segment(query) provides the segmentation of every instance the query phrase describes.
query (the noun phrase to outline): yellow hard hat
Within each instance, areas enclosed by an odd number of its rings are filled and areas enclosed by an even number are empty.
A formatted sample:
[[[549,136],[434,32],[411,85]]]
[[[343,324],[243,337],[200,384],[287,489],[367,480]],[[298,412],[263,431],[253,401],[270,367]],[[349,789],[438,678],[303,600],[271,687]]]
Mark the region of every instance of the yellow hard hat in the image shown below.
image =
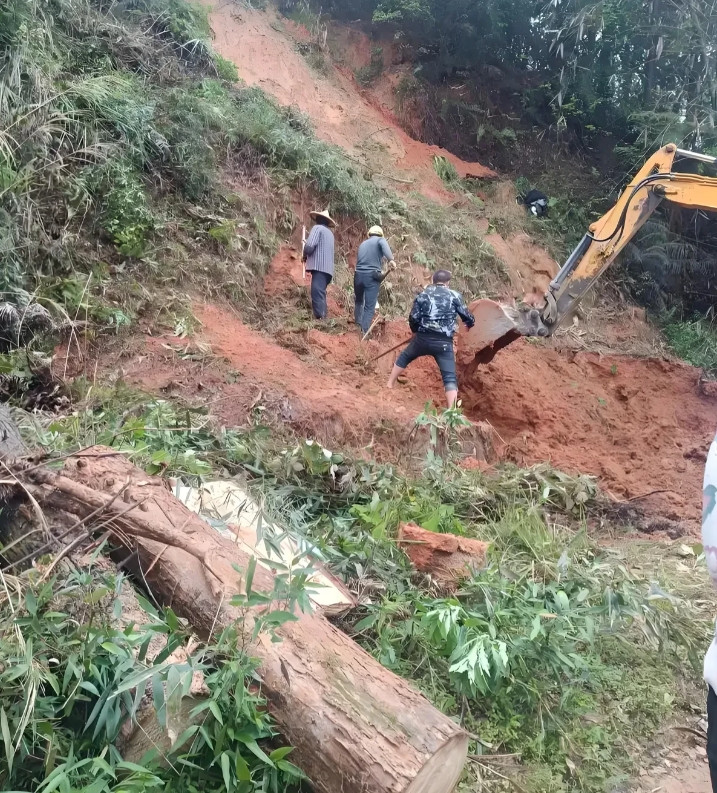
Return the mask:
[[[370,228],[368,232],[368,236],[377,236],[382,237],[384,236],[382,228],[377,225],[375,225]]]

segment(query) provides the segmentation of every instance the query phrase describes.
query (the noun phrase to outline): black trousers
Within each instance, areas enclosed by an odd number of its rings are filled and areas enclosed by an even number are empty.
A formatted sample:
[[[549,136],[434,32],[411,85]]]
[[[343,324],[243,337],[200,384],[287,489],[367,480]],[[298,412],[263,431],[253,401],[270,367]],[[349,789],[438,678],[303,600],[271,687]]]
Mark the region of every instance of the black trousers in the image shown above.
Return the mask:
[[[707,709],[708,730],[707,731],[707,755],[709,764],[712,788],[713,793],[717,793],[717,696],[711,686],[708,686]]]
[[[416,358],[428,355],[434,358],[440,370],[445,390],[457,390],[458,386],[454,353],[452,339],[442,334],[435,333],[424,333],[418,332],[396,360],[396,365],[403,369]]]
[[[324,272],[311,270],[311,296],[313,316],[317,319],[325,319],[328,314],[328,310],[326,296],[327,289],[332,279],[332,275]]]

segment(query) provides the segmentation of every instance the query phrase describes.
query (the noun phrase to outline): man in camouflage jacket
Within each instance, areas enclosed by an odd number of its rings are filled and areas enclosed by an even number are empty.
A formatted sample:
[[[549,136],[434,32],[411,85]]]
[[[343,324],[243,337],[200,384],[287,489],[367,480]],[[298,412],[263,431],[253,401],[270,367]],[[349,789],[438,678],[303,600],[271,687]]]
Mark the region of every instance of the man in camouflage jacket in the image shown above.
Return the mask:
[[[415,336],[397,359],[387,385],[392,389],[398,377],[412,361],[419,357],[429,355],[433,357],[441,371],[448,407],[452,407],[457,400],[458,386],[453,345],[453,338],[458,326],[457,317],[461,318],[470,329],[476,321],[466,306],[461,295],[448,287],[452,274],[445,270],[439,270],[433,274],[433,283],[425,288],[415,299],[409,317],[409,325]]]

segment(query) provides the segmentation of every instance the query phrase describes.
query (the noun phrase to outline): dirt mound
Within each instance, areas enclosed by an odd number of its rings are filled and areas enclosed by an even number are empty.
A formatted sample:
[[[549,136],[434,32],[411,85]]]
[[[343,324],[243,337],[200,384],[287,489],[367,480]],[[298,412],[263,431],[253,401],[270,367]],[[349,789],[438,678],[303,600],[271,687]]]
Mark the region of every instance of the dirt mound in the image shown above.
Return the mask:
[[[359,88],[350,70],[337,68],[322,54],[322,70],[311,67],[296,45],[307,41],[307,31],[279,17],[273,9],[258,11],[230,2],[218,7],[202,0],[209,9],[209,16],[214,35],[214,46],[221,55],[235,63],[241,78],[249,85],[258,85],[277,99],[281,104],[297,106],[311,117],[319,137],[344,149],[372,171],[378,184],[386,177],[393,188],[420,189],[428,198],[450,202],[456,197],[447,192],[433,167],[433,156],[438,155],[449,158],[460,174],[491,178],[495,172],[479,163],[467,163],[438,147],[425,145],[410,138],[380,104],[374,102]]]
[[[512,289],[512,298],[531,300],[537,305],[542,305],[544,301],[543,297],[552,279],[558,271],[557,263],[525,233],[514,233],[506,239],[496,233],[491,233],[484,237],[504,264],[509,275]]]
[[[640,359],[552,349],[521,339],[495,357],[492,363],[463,378],[462,393],[467,415],[490,421],[507,445],[506,454],[521,464],[548,460],[563,470],[595,474],[616,499],[638,501],[645,510],[697,527],[700,516],[700,485],[707,448],[714,434],[717,399],[701,394],[698,385],[698,371],[688,365],[657,359]]]
[[[296,287],[302,288],[310,284],[310,275],[305,275],[299,252],[293,246],[283,245],[271,262],[268,273],[265,277],[263,287],[266,295],[272,297],[292,291]]]
[[[615,499],[640,507],[648,514],[682,522],[693,530],[700,524],[700,486],[706,452],[715,428],[717,396],[698,388],[699,372],[686,364],[555,348],[546,343],[521,339],[499,353],[492,363],[468,373],[463,362],[459,362],[461,396],[468,417],[490,422],[503,446],[501,455],[524,465],[548,460],[562,470],[593,474]],[[242,425],[258,402],[298,431],[329,444],[361,448],[368,444],[372,455],[395,461],[402,456],[413,421],[429,400],[442,406],[443,392],[435,362],[426,358],[414,362],[407,371],[407,383],[387,393],[384,382],[398,351],[373,362],[373,357],[409,336],[405,321],[390,321],[376,328],[374,339],[361,344],[357,330],[334,334],[320,327],[285,329],[274,339],[249,327],[232,311],[212,305],[197,305],[194,312],[203,326],[191,341],[149,336],[138,341],[136,349],[125,349],[120,359],[105,362],[129,382],[163,394],[175,394],[206,405],[229,426]],[[278,270],[275,287],[295,288],[296,261],[287,247],[274,265],[288,267],[283,283]]]
[[[397,450],[403,447],[416,415],[422,411],[426,397],[417,387],[402,388],[387,399],[384,384],[393,359],[388,356],[373,367],[369,359],[406,336],[406,330],[389,324],[377,332],[377,340],[361,343],[357,331],[334,335],[316,328],[293,331],[283,330],[274,340],[243,323],[234,311],[214,305],[197,304],[193,310],[203,327],[190,339],[179,340],[171,335],[139,337],[118,349],[114,361],[107,350],[103,356],[103,369],[116,373],[128,383],[158,394],[180,396],[194,404],[203,404],[227,426],[242,426],[257,403],[267,407],[274,416],[308,437],[314,437],[327,444],[359,448],[369,444],[373,455],[395,460]],[[430,363],[425,361],[415,369],[430,380]]]

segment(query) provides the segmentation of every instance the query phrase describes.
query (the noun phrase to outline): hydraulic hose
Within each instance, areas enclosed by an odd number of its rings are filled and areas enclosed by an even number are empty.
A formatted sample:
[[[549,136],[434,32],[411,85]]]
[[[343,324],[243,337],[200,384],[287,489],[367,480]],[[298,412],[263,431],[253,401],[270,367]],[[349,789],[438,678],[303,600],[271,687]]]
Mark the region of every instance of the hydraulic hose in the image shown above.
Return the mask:
[[[617,224],[613,232],[605,238],[597,238],[588,232],[587,235],[592,241],[600,243],[612,240],[616,235],[621,234],[624,228],[627,212],[633,199],[638,191],[649,183],[665,179],[669,180],[673,180],[673,174],[656,173],[649,176],[640,181],[633,189],[622,211]]]

